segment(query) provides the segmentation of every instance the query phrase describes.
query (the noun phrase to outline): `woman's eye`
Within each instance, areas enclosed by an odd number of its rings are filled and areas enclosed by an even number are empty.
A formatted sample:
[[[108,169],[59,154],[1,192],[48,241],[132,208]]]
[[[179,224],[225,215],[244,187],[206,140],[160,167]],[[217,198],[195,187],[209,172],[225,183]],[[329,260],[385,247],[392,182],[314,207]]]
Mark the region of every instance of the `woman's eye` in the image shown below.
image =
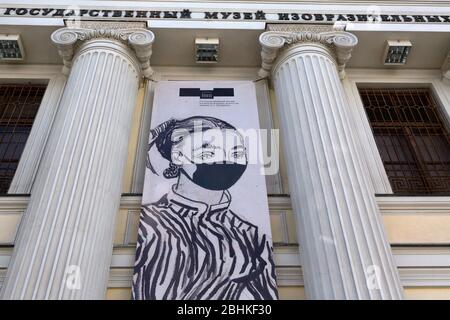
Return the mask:
[[[200,157],[202,160],[207,159],[208,159],[214,156],[214,152],[203,152],[200,156]]]
[[[233,152],[232,154],[232,158],[236,159],[241,158],[245,155],[244,152]]]

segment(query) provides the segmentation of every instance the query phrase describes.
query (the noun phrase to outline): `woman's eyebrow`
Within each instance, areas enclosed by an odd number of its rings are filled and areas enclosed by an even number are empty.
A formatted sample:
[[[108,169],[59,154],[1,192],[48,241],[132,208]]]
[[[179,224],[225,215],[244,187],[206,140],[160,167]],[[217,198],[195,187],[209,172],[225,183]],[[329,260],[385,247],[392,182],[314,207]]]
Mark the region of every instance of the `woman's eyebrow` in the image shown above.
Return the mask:
[[[239,146],[234,146],[230,149],[232,150],[241,149],[245,149],[245,147],[241,145],[237,145]]]
[[[213,145],[209,142],[207,142],[198,147],[193,150],[196,151],[200,149],[207,148],[211,148],[216,149],[221,147]]]

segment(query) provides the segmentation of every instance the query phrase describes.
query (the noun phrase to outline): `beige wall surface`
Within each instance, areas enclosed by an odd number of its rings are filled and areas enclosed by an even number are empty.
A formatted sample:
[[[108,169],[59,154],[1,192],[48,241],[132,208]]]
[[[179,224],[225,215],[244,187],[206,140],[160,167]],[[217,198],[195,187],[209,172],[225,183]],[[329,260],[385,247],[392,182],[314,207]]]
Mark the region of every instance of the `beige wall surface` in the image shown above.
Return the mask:
[[[279,294],[279,298],[283,300],[301,300],[305,299],[304,287],[279,287],[278,290]],[[106,296],[106,299],[111,300],[127,300],[131,298],[131,288],[108,288]]]
[[[409,213],[393,215],[387,214],[383,214],[383,219],[387,234],[391,244],[402,244],[406,245],[411,244],[417,245],[418,244],[427,245],[434,244],[445,245],[450,244],[450,210],[447,214],[428,212],[430,213],[418,213],[412,209]],[[271,210],[271,226],[274,243],[286,243],[293,244],[297,243],[297,236],[295,228],[295,217],[292,211],[288,210],[281,212]],[[128,227],[128,238],[134,239],[138,236],[136,235],[138,220],[136,217],[127,221],[127,214],[138,215],[138,212],[129,213],[125,210],[121,210],[119,214],[116,231],[115,244],[123,244],[123,239]],[[8,228],[13,228],[18,221],[10,217],[4,220],[12,226]],[[1,234],[2,217],[0,214],[0,232]],[[8,234],[12,234],[9,229]]]
[[[435,214],[431,213],[427,214],[420,214],[416,215],[412,214],[392,215],[383,216],[385,226],[388,237],[391,243],[400,244],[450,244],[450,212],[447,214]]]
[[[409,287],[405,289],[405,298],[412,300],[450,300],[450,287]]]
[[[406,287],[404,293],[405,291],[405,298],[412,300],[422,300],[426,299],[437,300],[450,300],[450,287]],[[301,300],[305,299],[305,292],[303,287],[279,287],[279,298],[283,300]],[[131,288],[109,288],[107,291],[106,299],[113,300],[127,300],[131,298]]]

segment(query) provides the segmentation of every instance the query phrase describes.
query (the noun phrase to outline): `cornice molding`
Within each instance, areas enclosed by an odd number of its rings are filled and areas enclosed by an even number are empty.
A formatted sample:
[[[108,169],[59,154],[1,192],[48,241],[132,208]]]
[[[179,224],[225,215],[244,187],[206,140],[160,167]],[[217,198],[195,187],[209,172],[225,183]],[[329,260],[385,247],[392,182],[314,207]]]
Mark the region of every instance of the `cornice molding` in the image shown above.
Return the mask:
[[[450,196],[424,196],[420,197],[406,196],[379,196],[376,197],[378,205],[383,215],[401,214],[414,215],[424,215],[431,214],[435,215],[437,214],[450,215]]]
[[[440,287],[448,287],[450,284],[450,268],[401,268],[399,271],[401,280],[404,287],[429,287],[437,289]],[[291,268],[285,267],[279,267],[277,270],[277,282],[279,287],[294,286],[303,286],[304,284],[303,273],[301,267],[295,267]],[[132,284],[133,268],[111,268],[109,275],[108,288],[131,288]],[[0,269],[0,289],[6,277],[6,269]]]
[[[358,41],[357,37],[349,32],[343,31],[343,25],[333,29],[328,26],[309,26],[287,25],[281,29],[268,31],[261,34],[259,38],[259,42],[262,47],[261,55],[262,61],[261,69],[259,70],[258,75],[263,78],[269,77],[273,66],[280,52],[287,50],[300,44],[317,43],[325,46],[336,60],[338,72],[341,79],[345,78],[345,68],[346,64],[350,58],[353,48],[357,45]]]
[[[377,195],[376,198],[377,203],[380,208],[383,215],[398,213],[410,215],[427,214],[450,214],[450,197],[444,196],[429,197],[425,196],[420,197],[392,196]],[[30,195],[9,195],[0,197],[0,213],[7,212],[12,209],[16,210],[23,211],[27,208],[30,199]],[[291,200],[289,196],[268,195],[269,209],[272,211],[286,210],[288,211],[292,210]],[[121,210],[139,210],[141,205],[142,196],[137,194],[135,195],[125,194],[121,196],[120,207]]]
[[[394,248],[393,249],[395,256],[405,256],[408,261],[413,262],[408,266],[402,266],[398,268],[402,282],[405,287],[446,287],[450,286],[450,268],[439,264],[427,263],[423,265],[423,261],[432,262],[441,256],[448,256],[449,251],[448,248]],[[115,246],[113,252],[113,261],[118,259],[122,262],[120,266],[111,265],[110,271],[108,287],[112,288],[123,287],[130,288],[132,281],[135,246],[121,247]],[[292,248],[275,248],[275,253],[285,253],[296,262],[291,264],[282,265],[278,263],[276,267],[278,286],[303,286],[303,275],[301,266],[298,262],[298,247]],[[13,248],[11,247],[0,248],[0,289],[6,275],[6,268],[9,263]]]
[[[56,30],[51,36],[52,42],[56,44],[59,53],[63,59],[64,68],[63,73],[67,75],[72,67],[72,61],[76,51],[81,44],[89,40],[96,39],[104,39],[117,41],[129,47],[135,54],[141,68],[141,73],[143,77],[148,78],[152,77],[153,71],[150,65],[150,60],[152,53],[152,47],[155,37],[153,32],[144,28],[145,24],[137,22],[129,22],[125,23],[115,22],[93,22],[87,21]]]

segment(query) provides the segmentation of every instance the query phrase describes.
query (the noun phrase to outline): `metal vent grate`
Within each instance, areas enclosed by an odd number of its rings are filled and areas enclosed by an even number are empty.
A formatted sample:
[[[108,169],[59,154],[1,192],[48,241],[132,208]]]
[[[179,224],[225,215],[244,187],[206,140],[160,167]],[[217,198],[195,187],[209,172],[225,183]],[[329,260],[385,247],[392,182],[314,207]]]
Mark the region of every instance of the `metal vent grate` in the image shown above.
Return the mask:
[[[431,94],[429,89],[359,89],[364,107],[373,131],[376,142],[394,193],[405,194],[417,194],[446,193],[450,192],[450,138],[448,121],[440,112]]]
[[[411,50],[412,45],[410,41],[397,41],[387,40],[384,58],[384,65],[402,65],[406,64],[408,56]]]
[[[46,85],[0,84],[0,194],[5,194],[7,193],[15,172],[26,142],[31,130],[32,125],[45,92]]]
[[[8,35],[0,34],[0,61],[20,61],[24,59],[24,50],[22,44],[21,39],[19,35]]]
[[[197,63],[217,63],[219,58],[219,38],[196,38],[195,41],[196,54],[195,58]]]

